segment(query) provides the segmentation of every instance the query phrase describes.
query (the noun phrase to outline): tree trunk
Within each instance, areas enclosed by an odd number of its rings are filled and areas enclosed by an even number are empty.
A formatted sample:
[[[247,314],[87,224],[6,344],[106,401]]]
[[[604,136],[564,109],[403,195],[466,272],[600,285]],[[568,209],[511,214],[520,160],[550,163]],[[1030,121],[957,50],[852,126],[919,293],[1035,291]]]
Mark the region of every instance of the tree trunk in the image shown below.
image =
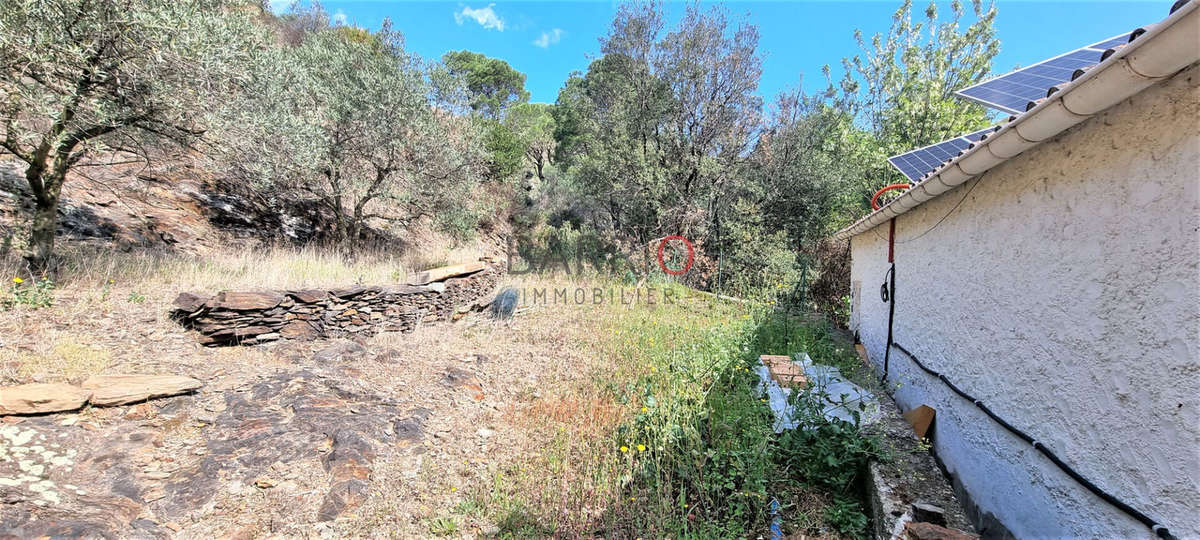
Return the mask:
[[[39,194],[35,194],[35,207],[30,238],[31,250],[29,261],[34,272],[42,273],[50,269],[53,261],[55,239],[57,227],[57,216],[58,190],[56,189],[51,192]],[[61,182],[53,182],[54,185]]]

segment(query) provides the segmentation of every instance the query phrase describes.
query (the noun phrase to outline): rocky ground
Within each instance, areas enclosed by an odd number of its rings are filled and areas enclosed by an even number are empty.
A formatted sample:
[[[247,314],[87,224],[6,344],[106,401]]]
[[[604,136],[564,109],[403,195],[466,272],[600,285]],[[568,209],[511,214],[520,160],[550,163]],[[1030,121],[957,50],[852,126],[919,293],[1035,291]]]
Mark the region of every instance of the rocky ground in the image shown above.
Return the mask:
[[[522,415],[548,381],[562,382],[574,377],[585,357],[571,343],[572,323],[559,314],[555,324],[538,324],[536,313],[497,323],[480,314],[406,334],[388,333],[355,341],[280,342],[238,350],[201,348],[187,331],[164,326],[159,340],[165,355],[143,362],[115,362],[103,372],[165,372],[190,375],[205,383],[196,393],[135,404],[40,416],[0,416],[0,537],[121,537],[402,536],[427,536],[437,529],[438,519],[462,505],[467,492],[489,483],[495,467],[517,460],[528,445]],[[497,525],[469,515],[456,515],[453,533],[469,536],[499,532]]]
[[[52,288],[52,307],[0,310],[0,386],[33,383],[81,383],[93,375],[136,374],[188,376],[204,383],[195,393],[128,405],[35,416],[0,416],[0,538],[64,537],[191,537],[428,536],[432,530],[470,536],[498,529],[479,515],[456,515],[452,532],[439,520],[461,504],[467,492],[489,482],[497,464],[514,462],[524,450],[520,413],[545,381],[569,380],[583,355],[577,347],[561,347],[562,331],[587,332],[568,315],[537,323],[537,314],[499,323],[477,313],[455,322],[349,340],[285,341],[256,346],[211,348],[200,345],[200,335],[170,320],[171,301],[182,291],[215,292],[232,288],[295,288],[396,283],[409,271],[460,261],[458,250],[406,248],[399,242],[378,261],[369,263],[304,252],[241,256],[253,246],[318,238],[323,218],[298,206],[283,214],[231,192],[189,159],[172,158],[149,168],[140,163],[107,164],[73,173],[65,189],[60,215],[59,251],[72,254],[68,273]],[[16,290],[10,279],[24,270],[15,256],[29,209],[20,164],[0,159],[0,287]],[[500,245],[494,232],[461,249],[472,262]],[[405,238],[415,246],[436,246],[444,243],[418,234]]]

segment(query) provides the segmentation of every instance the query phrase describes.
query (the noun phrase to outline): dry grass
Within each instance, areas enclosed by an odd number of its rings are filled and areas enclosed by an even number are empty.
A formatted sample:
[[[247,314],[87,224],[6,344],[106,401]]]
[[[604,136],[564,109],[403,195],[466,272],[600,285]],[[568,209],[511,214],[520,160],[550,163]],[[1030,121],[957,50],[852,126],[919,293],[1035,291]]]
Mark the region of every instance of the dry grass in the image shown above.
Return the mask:
[[[461,247],[420,252],[392,253],[381,252],[351,256],[330,249],[277,247],[256,249],[234,249],[198,257],[165,252],[146,251],[126,252],[79,247],[69,247],[61,252],[60,270],[55,274],[60,287],[111,294],[113,287],[120,286],[147,291],[163,289],[212,291],[228,289],[285,289],[342,286],[355,283],[385,284],[401,281],[410,273],[436,266],[477,260],[486,253],[478,242]],[[0,261],[0,276],[27,276],[28,272],[21,260],[12,257]]]
[[[76,381],[103,370],[111,363],[111,355],[107,349],[78,342],[75,336],[61,336],[50,342],[39,343],[35,350],[20,350],[10,347],[0,348],[0,378],[6,379],[43,378],[58,378]]]

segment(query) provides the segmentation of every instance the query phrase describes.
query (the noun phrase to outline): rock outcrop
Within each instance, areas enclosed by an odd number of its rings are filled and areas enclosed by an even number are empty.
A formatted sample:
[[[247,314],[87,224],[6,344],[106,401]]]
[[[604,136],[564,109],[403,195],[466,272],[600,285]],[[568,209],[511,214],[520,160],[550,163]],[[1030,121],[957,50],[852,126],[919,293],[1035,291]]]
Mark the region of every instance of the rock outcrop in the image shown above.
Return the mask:
[[[354,286],[345,288],[278,291],[226,291],[210,297],[184,292],[175,299],[172,317],[201,334],[201,342],[208,345],[252,344],[284,339],[308,339],[346,335],[372,335],[381,331],[411,331],[420,323],[451,319],[464,308],[479,308],[487,305],[499,279],[500,270],[481,263],[429,270],[420,274],[421,281],[437,278],[422,285],[376,286]]]
[[[210,389],[204,392],[123,407],[107,408],[69,417],[43,415],[23,418],[18,424],[0,423],[0,538],[174,538],[181,525],[191,525],[198,517],[221,522],[231,500],[244,505],[245,499],[265,497],[268,490],[281,491],[307,523],[336,520],[367,500],[377,457],[395,447],[420,446],[424,436],[422,424],[430,418],[430,410],[406,408],[354,381],[335,375],[336,370],[294,369]],[[241,525],[229,524],[253,532],[253,519],[243,517]]]

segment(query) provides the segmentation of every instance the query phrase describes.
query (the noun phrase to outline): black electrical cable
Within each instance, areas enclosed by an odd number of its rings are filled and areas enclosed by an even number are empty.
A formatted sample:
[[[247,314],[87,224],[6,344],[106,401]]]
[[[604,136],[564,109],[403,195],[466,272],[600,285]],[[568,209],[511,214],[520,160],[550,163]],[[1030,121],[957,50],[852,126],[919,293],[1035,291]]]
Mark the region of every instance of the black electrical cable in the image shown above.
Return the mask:
[[[972,403],[989,417],[1010,432],[1031,445],[1044,455],[1062,471],[1094,494],[1142,523],[1160,538],[1174,540],[1168,529],[1163,525],[1108,493],[1077,472],[1046,447],[1026,433],[1013,426],[993,412],[980,401],[956,386],[942,374],[926,366],[914,354],[898,343],[892,342],[890,324],[889,320],[889,343],[912,359],[919,368],[940,380],[957,394]],[[885,355],[885,378],[886,376],[886,353]]]
[[[893,326],[895,306],[895,265],[893,262],[885,278],[884,284],[881,287],[881,299],[889,304],[887,346],[885,349],[884,366],[881,381],[886,383],[888,375],[891,345],[893,344]]]

